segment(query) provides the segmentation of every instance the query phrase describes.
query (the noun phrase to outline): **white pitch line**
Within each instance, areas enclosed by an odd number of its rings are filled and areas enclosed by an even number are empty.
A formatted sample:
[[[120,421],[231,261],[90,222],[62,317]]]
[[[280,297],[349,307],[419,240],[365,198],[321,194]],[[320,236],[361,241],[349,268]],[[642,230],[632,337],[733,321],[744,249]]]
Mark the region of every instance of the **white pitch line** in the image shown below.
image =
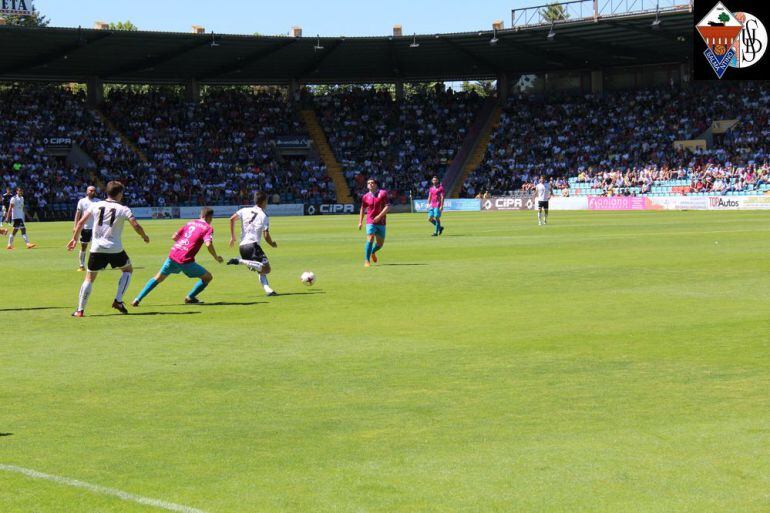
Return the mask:
[[[116,497],[122,500],[162,509],[179,513],[207,513],[199,509],[160,500],[137,495],[120,490],[101,486],[65,477],[48,474],[34,470],[11,465],[0,464],[0,471],[14,472],[35,479],[41,479],[64,485],[83,489],[96,494],[106,495]]]

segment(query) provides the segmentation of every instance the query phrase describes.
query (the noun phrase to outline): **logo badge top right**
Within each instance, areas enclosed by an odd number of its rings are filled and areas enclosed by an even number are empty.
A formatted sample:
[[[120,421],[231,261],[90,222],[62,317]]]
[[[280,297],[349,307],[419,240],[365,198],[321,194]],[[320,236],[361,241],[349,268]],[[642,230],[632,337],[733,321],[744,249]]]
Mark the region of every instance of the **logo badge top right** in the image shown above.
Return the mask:
[[[732,13],[719,1],[696,26],[698,32],[708,47],[703,53],[719,79],[723,77],[729,67],[738,68],[747,68],[757,63],[764,56],[768,42],[767,32],[762,22],[755,16],[749,13],[743,12]]]

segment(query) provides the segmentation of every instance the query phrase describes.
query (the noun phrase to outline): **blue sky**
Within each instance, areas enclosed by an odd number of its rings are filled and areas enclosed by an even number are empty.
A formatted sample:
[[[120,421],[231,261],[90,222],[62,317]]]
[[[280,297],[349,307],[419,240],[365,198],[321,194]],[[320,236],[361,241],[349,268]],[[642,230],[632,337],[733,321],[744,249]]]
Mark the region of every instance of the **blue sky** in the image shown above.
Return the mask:
[[[402,24],[406,34],[418,33],[459,32],[490,28],[494,20],[503,19],[506,27],[510,26],[512,8],[545,4],[544,0],[394,0],[378,1],[350,0],[68,0],[34,0],[35,7],[49,18],[52,26],[91,27],[95,21],[131,21],[142,30],[189,32],[192,25],[200,25],[219,33],[248,34],[256,32],[268,35],[286,34],[292,25],[302,25],[304,36],[319,34],[323,36],[369,36],[390,34],[393,24]]]

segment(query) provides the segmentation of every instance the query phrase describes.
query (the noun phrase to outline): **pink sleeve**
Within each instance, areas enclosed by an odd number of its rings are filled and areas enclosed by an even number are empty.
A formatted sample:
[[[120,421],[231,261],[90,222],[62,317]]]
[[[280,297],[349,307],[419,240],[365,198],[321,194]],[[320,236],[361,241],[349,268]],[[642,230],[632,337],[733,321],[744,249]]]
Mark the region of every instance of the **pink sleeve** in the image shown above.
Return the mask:
[[[186,225],[185,225],[178,230],[173,237],[174,240],[178,240],[182,235],[184,232]]]
[[[206,231],[203,238],[204,242],[209,242],[213,240],[213,227],[209,227]]]

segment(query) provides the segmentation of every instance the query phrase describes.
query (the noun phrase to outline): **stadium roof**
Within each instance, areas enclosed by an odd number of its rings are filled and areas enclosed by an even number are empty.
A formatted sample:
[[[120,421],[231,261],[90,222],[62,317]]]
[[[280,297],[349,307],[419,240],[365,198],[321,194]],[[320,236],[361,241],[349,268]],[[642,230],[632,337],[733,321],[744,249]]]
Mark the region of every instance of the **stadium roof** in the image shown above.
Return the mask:
[[[280,37],[154,32],[133,32],[71,28],[27,28],[0,26],[0,80],[85,81],[96,76],[106,82],[155,84],[166,83],[184,83],[196,78],[201,84],[286,84],[293,80],[303,83],[365,83],[403,81],[494,79],[501,73],[532,73],[651,64],[689,62],[692,54],[693,17],[691,12],[660,13],[660,26],[654,30],[652,25],[655,15],[651,14],[557,24],[553,28],[556,36],[549,40],[550,26],[492,31],[395,37]],[[494,35],[498,40],[495,45],[490,42]]]

